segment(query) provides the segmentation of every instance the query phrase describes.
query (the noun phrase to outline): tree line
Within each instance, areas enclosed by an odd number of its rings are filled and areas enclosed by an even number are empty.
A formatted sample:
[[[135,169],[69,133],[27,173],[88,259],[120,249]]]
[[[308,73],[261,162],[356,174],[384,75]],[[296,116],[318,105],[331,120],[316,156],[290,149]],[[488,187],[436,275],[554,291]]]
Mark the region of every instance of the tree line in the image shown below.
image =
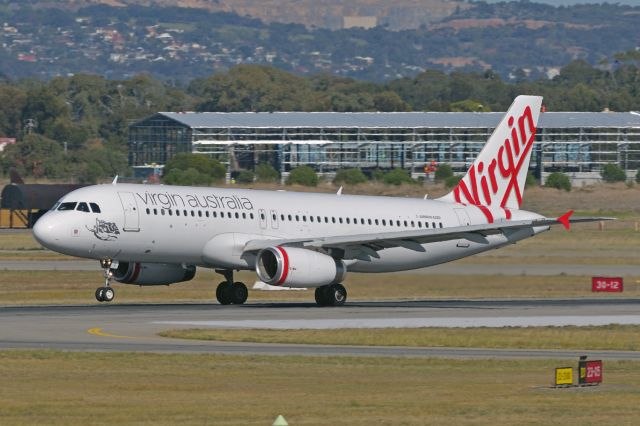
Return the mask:
[[[414,78],[404,78],[384,83],[375,83],[323,74],[303,77],[268,66],[243,65],[183,85],[174,81],[161,81],[148,75],[140,75],[127,80],[109,80],[99,76],[82,74],[43,81],[30,79],[0,82],[0,137],[17,138],[17,143],[6,147],[0,155],[0,173],[6,176],[12,167],[26,177],[73,180],[81,182],[94,182],[118,174],[127,174],[127,128],[132,122],[160,111],[248,111],[259,112],[282,111],[325,111],[348,112],[377,111],[505,111],[518,94],[542,94],[547,111],[621,111],[640,110],[640,54],[632,51],[614,55],[609,63],[595,67],[581,61],[570,62],[554,79],[511,83],[504,81],[495,73],[425,71]]]

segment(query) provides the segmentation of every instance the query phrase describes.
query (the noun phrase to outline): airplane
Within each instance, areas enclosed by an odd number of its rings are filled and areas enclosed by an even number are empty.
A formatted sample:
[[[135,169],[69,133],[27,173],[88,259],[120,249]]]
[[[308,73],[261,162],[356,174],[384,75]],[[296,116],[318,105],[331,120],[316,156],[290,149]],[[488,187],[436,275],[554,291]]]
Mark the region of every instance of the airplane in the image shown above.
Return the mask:
[[[73,256],[99,260],[105,276],[104,285],[96,289],[95,296],[99,302],[110,302],[116,297],[110,281],[144,286],[167,285],[192,280],[198,267],[213,269],[225,277],[216,290],[216,299],[221,305],[244,304],[249,296],[246,285],[233,279],[234,271],[254,270],[260,280],[270,285],[294,288],[315,288],[315,300],[318,306],[342,306],[348,298],[343,284],[347,272],[374,273],[402,271],[432,266],[510,245],[549,230],[551,225],[561,224],[568,230],[571,223],[605,220],[610,218],[571,218],[573,210],[555,219],[520,209],[542,102],[542,97],[522,95],[516,98],[465,175],[449,194],[437,199],[424,199],[328,194],[222,188],[129,184],[116,183],[90,186],[69,192],[35,223],[33,234],[40,244],[54,251]]]

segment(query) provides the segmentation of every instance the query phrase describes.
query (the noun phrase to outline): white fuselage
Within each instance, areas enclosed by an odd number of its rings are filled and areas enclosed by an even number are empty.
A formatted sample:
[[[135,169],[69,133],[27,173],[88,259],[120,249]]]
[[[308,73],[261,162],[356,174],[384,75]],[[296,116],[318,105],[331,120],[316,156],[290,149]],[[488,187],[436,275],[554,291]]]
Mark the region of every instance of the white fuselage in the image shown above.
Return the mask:
[[[424,199],[250,190],[242,189],[117,184],[85,187],[67,194],[60,203],[95,203],[101,211],[51,210],[36,223],[34,234],[43,245],[53,250],[77,257],[155,263],[185,264],[211,268],[254,269],[255,255],[242,254],[247,241],[265,239],[271,240],[313,237],[371,234],[430,228],[444,228],[488,223],[486,217],[478,207]],[[457,259],[506,245],[531,236],[549,228],[541,227],[488,236],[487,243],[476,243],[465,239],[423,244],[424,252],[401,247],[391,247],[379,251],[380,257],[367,260],[352,260],[345,262],[350,272],[390,272],[425,267]],[[512,220],[540,218],[539,215],[521,210],[511,211]],[[505,221],[506,212],[502,209],[491,209],[495,221]]]

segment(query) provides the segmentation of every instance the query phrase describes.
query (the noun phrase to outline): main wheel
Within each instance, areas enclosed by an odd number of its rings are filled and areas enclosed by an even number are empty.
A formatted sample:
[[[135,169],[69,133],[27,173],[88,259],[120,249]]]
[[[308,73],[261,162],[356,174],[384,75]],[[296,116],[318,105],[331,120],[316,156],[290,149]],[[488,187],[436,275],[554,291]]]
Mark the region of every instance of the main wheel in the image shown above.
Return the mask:
[[[322,307],[323,306],[327,306],[328,304],[328,294],[327,290],[329,286],[324,286],[320,287],[315,288],[315,300],[318,306]]]
[[[329,297],[328,301],[331,306],[340,306],[344,305],[347,299],[347,292],[345,287],[340,284],[334,284],[330,286],[329,285],[329,289],[328,293]]]
[[[98,302],[104,302],[103,293],[103,287],[98,287],[100,288],[97,288],[95,293],[95,297]]]
[[[115,297],[115,293],[113,289],[110,287],[103,287],[102,295],[103,301],[107,302],[111,302],[114,298]]]
[[[248,290],[245,284],[241,282],[235,282],[230,290],[231,302],[234,304],[244,304],[248,297]]]
[[[216,297],[218,301],[221,305],[228,305],[232,303],[231,292],[228,283],[225,281],[219,284],[216,290]]]

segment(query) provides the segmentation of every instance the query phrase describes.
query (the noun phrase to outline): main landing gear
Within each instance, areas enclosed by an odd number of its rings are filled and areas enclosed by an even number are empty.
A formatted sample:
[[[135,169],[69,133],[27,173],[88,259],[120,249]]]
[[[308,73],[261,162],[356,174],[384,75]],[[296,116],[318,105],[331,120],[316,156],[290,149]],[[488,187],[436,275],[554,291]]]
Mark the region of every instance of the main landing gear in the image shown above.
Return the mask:
[[[318,306],[342,306],[346,302],[347,296],[347,292],[344,286],[338,283],[316,288],[315,293],[315,299]]]
[[[216,298],[221,305],[237,304],[240,305],[245,303],[248,297],[248,290],[245,284],[241,282],[233,282],[233,270],[216,270],[216,272],[221,274],[225,277],[225,281],[221,282],[216,289]]]
[[[105,282],[104,286],[96,289],[95,295],[97,302],[110,302],[114,299],[115,295],[114,289],[110,287],[110,282],[113,276],[113,272],[111,271],[112,259],[104,259],[99,262],[104,271]]]

